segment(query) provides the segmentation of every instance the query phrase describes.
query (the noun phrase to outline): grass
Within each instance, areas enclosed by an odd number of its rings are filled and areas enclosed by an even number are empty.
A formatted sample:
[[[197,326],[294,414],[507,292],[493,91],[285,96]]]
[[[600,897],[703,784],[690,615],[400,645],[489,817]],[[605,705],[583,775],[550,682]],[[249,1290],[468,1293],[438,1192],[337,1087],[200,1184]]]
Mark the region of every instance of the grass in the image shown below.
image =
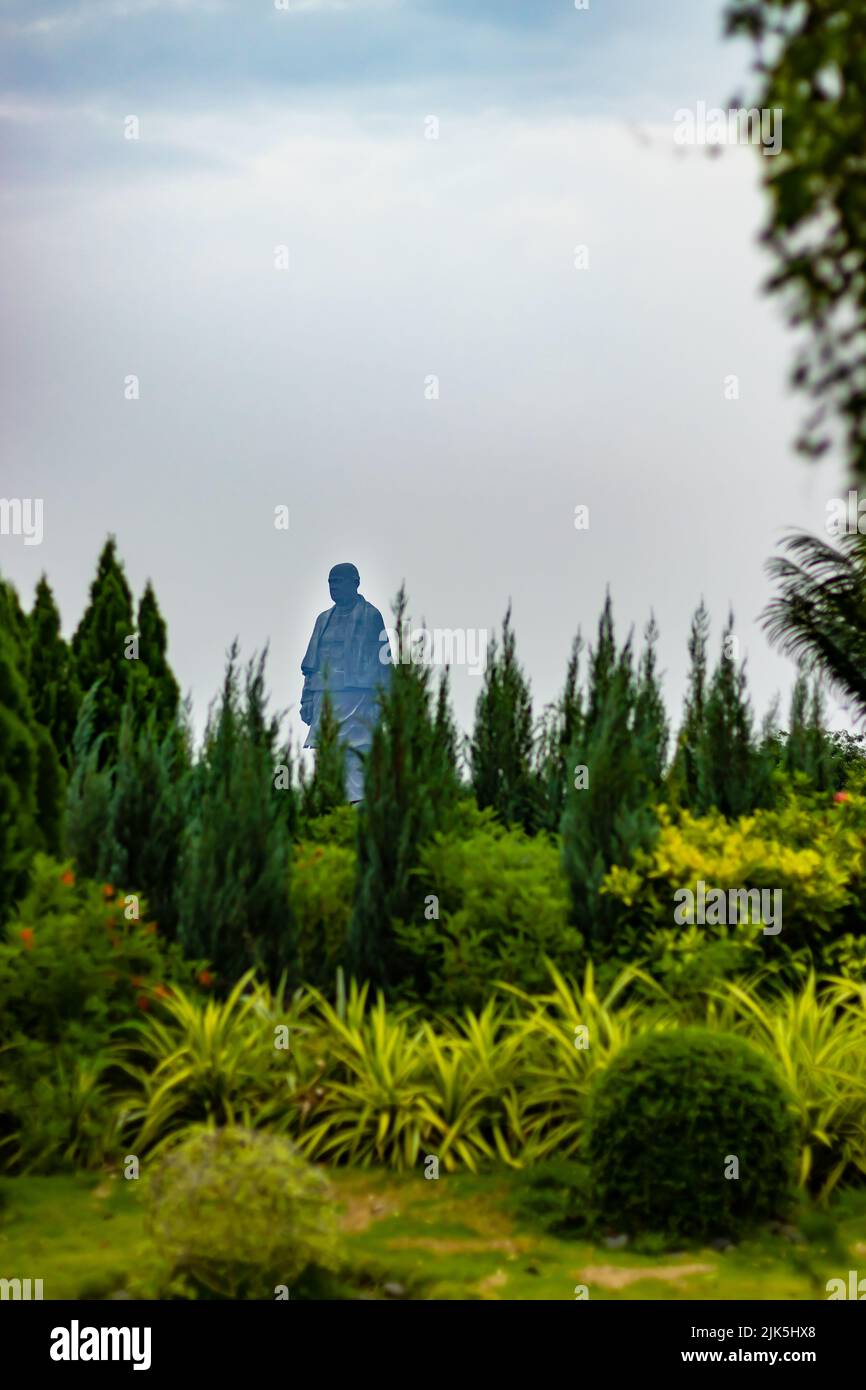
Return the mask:
[[[866,1193],[844,1194],[834,1202],[829,1219],[808,1212],[802,1223],[805,1240],[767,1233],[724,1252],[702,1247],[654,1255],[578,1239],[562,1239],[527,1228],[513,1213],[514,1177],[506,1173],[449,1176],[429,1181],[417,1174],[395,1176],[392,1172],[340,1170],[330,1174],[341,1209],[341,1222],[358,1296],[445,1299],[574,1300],[576,1285],[587,1285],[591,1299],[802,1300],[826,1298],[826,1280],[866,1266]],[[144,1230],[138,1182],[116,1177],[75,1176],[5,1179],[0,1182],[0,1277],[43,1278],[46,1299],[104,1298],[146,1278],[159,1267]]]

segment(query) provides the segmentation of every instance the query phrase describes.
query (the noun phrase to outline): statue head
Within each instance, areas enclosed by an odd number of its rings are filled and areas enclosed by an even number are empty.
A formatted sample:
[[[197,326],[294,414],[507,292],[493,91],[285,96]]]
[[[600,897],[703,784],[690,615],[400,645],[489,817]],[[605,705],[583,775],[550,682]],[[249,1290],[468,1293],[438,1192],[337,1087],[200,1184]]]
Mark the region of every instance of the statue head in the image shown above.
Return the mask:
[[[354,603],[357,596],[360,580],[357,568],[352,563],[343,563],[333,566],[329,573],[328,580],[330,596],[335,604],[339,607],[351,607]]]

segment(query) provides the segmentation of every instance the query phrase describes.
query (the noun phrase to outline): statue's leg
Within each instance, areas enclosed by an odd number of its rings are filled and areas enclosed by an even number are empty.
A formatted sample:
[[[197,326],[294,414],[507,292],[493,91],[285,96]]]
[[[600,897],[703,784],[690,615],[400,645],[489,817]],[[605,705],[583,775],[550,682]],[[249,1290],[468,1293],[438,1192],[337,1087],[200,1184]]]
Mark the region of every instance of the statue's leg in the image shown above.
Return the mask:
[[[349,802],[354,803],[362,801],[364,796],[364,785],[363,762],[361,753],[348,746],[345,750],[345,777],[346,797]]]

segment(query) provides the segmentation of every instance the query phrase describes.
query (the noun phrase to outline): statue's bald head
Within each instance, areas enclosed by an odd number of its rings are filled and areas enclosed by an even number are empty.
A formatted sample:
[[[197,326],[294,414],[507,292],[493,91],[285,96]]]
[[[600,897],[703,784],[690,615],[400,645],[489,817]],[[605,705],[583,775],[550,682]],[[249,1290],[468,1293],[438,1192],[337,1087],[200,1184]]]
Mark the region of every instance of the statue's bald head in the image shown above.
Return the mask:
[[[328,580],[331,598],[337,606],[343,608],[350,607],[354,604],[357,594],[360,581],[359,573],[356,567],[350,563],[342,563],[333,566],[329,573]]]
[[[347,562],[334,565],[329,572],[329,582],[336,578],[341,578],[352,579],[357,586],[360,582],[359,573],[355,565]]]

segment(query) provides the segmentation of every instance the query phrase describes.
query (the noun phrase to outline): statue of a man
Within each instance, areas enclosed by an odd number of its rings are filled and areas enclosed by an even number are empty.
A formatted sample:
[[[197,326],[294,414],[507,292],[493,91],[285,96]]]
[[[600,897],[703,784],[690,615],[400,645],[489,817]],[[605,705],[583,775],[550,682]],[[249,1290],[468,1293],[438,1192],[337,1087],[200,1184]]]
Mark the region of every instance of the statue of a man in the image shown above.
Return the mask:
[[[328,576],[329,589],[334,605],[318,616],[301,668],[305,678],[300,707],[301,720],[310,726],[304,747],[315,749],[324,691],[328,691],[333,712],[340,726],[340,740],[346,751],[346,799],[355,804],[363,799],[363,756],[369,748],[378,714],[378,693],[390,678],[391,649],[381,613],[358,592],[360,580],[358,569],[351,563],[334,565]]]

